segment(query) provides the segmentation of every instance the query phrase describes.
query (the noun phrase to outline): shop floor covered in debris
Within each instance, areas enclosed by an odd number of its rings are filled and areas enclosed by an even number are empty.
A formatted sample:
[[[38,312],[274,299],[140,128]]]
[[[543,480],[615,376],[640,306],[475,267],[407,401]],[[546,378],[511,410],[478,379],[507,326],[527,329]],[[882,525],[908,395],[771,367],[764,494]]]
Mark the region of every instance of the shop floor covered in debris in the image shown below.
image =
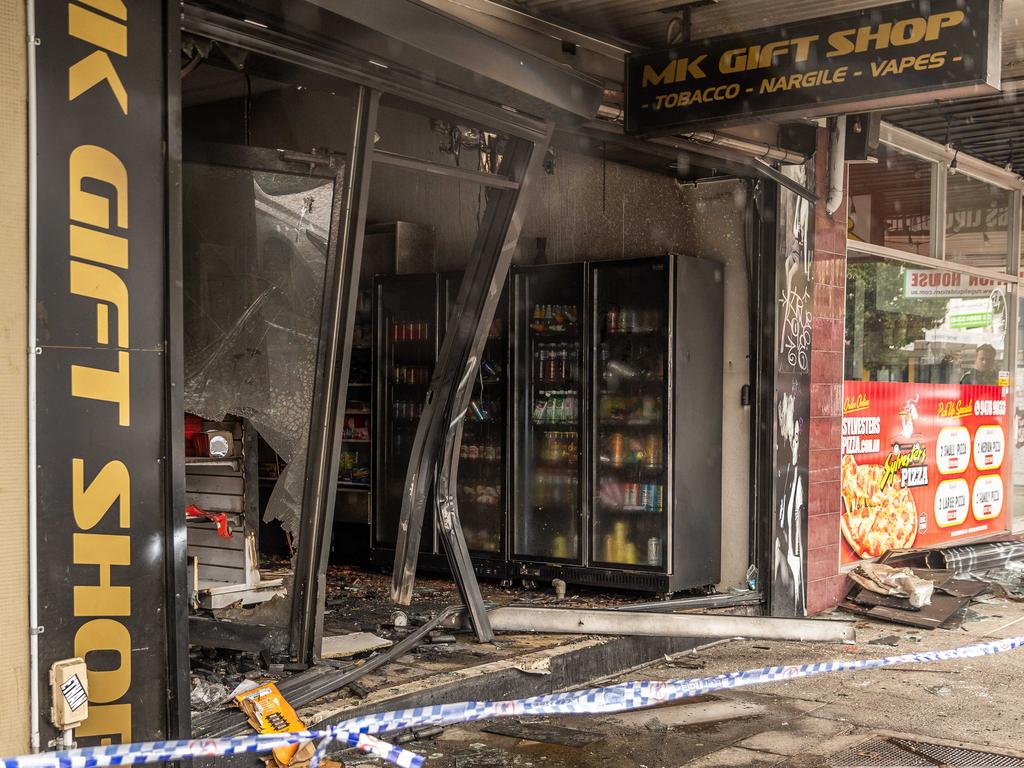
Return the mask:
[[[458,700],[463,698],[528,695],[590,682],[698,644],[695,638],[627,638],[501,633],[493,643],[479,644],[472,632],[441,628],[430,633],[412,651],[349,684],[296,709],[308,726],[382,708]],[[324,659],[312,670],[253,653],[192,648],[193,729],[196,736],[246,732],[244,720],[228,699],[244,680],[276,680],[283,688],[291,678],[313,678],[318,669],[325,675],[337,675],[367,662],[449,606],[461,604],[455,584],[448,578],[419,577],[411,606],[399,609],[389,598],[391,576],[375,571],[333,566],[329,569],[324,620]],[[525,590],[521,585],[506,589],[492,582],[480,583],[488,607],[511,605],[568,608],[614,608],[646,602],[651,597],[637,593],[601,591],[569,587],[560,601],[549,583]],[[235,607],[217,613],[237,620],[246,609]],[[257,607],[262,616],[273,612],[274,606]],[[731,611],[755,612],[756,606]]]

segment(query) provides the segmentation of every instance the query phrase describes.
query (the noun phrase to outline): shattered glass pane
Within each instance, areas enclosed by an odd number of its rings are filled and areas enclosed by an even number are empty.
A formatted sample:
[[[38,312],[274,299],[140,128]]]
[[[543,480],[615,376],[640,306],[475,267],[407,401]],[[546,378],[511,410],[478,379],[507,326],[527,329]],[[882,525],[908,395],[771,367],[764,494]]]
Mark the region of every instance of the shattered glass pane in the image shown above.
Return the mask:
[[[287,465],[276,483],[263,519],[276,520],[295,538],[300,522],[306,453],[310,426],[320,316],[326,269],[326,254],[333,198],[333,180],[192,163],[184,163],[184,297],[185,409],[206,419],[219,420],[230,414],[246,418]]]

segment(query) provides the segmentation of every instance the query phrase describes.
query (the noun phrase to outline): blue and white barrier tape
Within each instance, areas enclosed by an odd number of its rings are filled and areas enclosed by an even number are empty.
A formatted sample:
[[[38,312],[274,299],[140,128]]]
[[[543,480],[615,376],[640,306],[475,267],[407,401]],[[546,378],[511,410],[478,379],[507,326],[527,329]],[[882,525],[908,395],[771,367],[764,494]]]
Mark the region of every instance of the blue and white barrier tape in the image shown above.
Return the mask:
[[[95,768],[163,762],[191,758],[267,752],[277,747],[313,740],[318,742],[313,768],[333,741],[342,742],[404,768],[421,768],[423,757],[380,740],[371,735],[429,725],[446,725],[507,716],[573,714],[606,714],[644,708],[720,690],[815,676],[822,674],[981,657],[1024,648],[1024,636],[939,651],[920,652],[874,659],[823,662],[789,666],[774,666],[690,680],[641,681],[515,700],[488,702],[467,702],[406,709],[357,717],[320,730],[270,735],[258,735],[230,738],[148,742],[94,747],[3,759],[3,768]]]

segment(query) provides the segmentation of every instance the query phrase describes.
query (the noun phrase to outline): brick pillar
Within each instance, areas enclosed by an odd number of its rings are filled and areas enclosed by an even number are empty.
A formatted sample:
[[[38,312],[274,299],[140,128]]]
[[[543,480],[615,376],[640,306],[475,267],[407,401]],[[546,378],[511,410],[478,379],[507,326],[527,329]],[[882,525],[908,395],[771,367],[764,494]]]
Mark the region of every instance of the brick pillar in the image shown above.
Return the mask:
[[[813,318],[812,322],[808,497],[807,584],[807,613],[814,614],[837,604],[846,591],[846,577],[839,574],[840,522],[840,465],[845,314],[846,238],[847,206],[846,194],[839,210],[831,218],[825,211],[828,182],[827,130],[821,129],[818,133],[816,160],[816,186],[820,201],[816,204],[813,267]]]

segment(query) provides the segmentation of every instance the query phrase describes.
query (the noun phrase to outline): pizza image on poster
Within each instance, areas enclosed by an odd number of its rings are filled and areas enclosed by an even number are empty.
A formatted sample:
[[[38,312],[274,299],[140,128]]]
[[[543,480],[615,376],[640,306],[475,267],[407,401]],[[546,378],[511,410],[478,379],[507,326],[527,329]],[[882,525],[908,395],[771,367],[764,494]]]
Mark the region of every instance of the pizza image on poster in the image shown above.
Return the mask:
[[[844,387],[842,432],[841,503],[842,562],[849,563],[879,557],[889,550],[933,546],[1005,530],[1004,495],[1009,482],[1007,460],[1007,389],[1003,386],[846,381]]]

